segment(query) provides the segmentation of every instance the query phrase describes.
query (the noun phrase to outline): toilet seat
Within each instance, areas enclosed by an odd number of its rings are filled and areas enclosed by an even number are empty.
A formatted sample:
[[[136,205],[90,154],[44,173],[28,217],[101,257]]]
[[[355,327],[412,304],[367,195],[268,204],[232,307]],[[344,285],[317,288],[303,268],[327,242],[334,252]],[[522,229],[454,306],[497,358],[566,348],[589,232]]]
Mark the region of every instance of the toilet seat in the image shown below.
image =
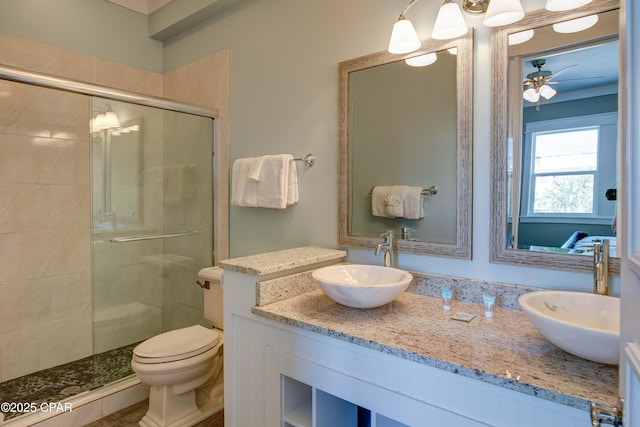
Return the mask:
[[[146,364],[151,364],[164,363],[182,360],[190,358],[206,352],[214,347],[220,342],[221,338],[220,334],[212,329],[208,329],[199,325],[195,325],[189,327],[166,332],[148,339],[134,348],[133,353],[133,360],[139,363]]]

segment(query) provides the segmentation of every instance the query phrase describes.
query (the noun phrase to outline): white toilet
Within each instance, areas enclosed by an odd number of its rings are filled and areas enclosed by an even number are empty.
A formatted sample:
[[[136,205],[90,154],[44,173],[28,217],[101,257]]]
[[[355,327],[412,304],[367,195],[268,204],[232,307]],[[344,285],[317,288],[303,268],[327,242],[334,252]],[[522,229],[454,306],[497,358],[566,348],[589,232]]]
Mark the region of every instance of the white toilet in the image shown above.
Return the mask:
[[[213,323],[216,329],[211,329],[197,325],[162,333],[143,342],[134,348],[131,366],[140,380],[150,386],[149,410],[138,424],[143,427],[181,427],[193,425],[211,416],[223,408],[223,375],[222,292],[221,281],[222,269],[215,267],[203,269],[199,273],[199,281],[209,281],[210,289],[204,291],[205,303],[205,319]]]

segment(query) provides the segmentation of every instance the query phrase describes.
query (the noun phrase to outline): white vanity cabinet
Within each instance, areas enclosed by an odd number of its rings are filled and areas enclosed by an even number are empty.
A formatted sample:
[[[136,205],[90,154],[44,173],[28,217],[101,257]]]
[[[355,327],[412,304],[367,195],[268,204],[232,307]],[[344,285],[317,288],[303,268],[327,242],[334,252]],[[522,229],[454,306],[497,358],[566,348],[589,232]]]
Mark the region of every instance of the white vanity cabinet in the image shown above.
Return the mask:
[[[258,315],[253,309],[266,291],[260,284],[275,278],[305,270],[298,265],[291,272],[246,268],[222,262],[225,316],[225,426],[232,427],[437,427],[444,426],[467,427],[491,426],[500,427],[585,427],[590,425],[588,409],[536,397],[547,392],[541,389],[529,394],[513,390],[513,381],[504,378],[504,383],[489,383],[481,380],[483,373],[478,370],[476,379],[468,371],[463,375],[451,370],[447,362],[433,358],[429,363],[418,362],[405,354],[402,358],[385,347],[376,347],[376,342],[360,345],[337,338],[339,334],[326,331],[322,333]],[[343,321],[359,323],[357,316]],[[485,358],[488,354],[480,353],[470,357]],[[289,294],[289,287],[282,292]]]
[[[244,318],[236,315],[234,323],[247,333],[233,338],[231,351],[236,353],[235,359],[226,365],[233,372],[225,371],[225,425],[237,427],[249,426],[260,427],[403,427],[437,427],[444,426],[467,427],[492,426],[513,427],[586,427],[589,423],[589,412],[527,395],[382,353],[268,320]],[[225,351],[230,342],[225,341]]]
[[[434,425],[465,427],[478,427],[487,425],[433,406],[421,401],[364,381],[273,348],[269,347],[267,352],[266,376],[265,381],[266,425],[286,427],[403,427],[429,425],[425,423],[427,419]]]

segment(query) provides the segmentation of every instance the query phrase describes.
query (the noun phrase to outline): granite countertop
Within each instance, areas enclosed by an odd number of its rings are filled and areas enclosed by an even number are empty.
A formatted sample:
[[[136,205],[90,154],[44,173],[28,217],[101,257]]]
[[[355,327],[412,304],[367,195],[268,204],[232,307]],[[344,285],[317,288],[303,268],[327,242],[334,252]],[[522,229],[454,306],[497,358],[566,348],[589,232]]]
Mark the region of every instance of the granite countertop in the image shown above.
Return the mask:
[[[483,305],[453,300],[451,313],[462,311],[476,314],[475,318],[468,323],[450,319],[450,314],[444,313],[440,298],[405,292],[390,304],[375,309],[354,309],[343,306],[328,298],[321,290],[317,289],[279,301],[253,308],[254,314],[290,325],[447,371],[520,392],[588,411],[590,400],[614,405],[618,394],[618,367],[599,364],[575,357],[559,349],[544,339],[521,311],[496,307],[492,319],[485,318]]]
[[[342,259],[347,256],[347,252],[343,250],[337,250],[311,246],[306,247],[283,250],[225,260],[220,262],[219,265],[226,270],[234,271],[257,276],[281,273],[311,265],[326,262],[334,262]]]

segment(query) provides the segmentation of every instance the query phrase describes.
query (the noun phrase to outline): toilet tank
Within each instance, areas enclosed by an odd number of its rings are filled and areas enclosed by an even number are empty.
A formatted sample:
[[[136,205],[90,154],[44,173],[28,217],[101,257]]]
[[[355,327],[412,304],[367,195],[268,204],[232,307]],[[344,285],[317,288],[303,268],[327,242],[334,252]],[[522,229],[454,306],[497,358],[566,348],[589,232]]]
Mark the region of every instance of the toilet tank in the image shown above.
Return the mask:
[[[210,289],[204,289],[204,318],[213,324],[216,328],[223,329],[223,307],[222,284],[221,282],[223,269],[219,267],[208,267],[200,270],[198,274],[198,280],[203,283],[207,280],[210,285]]]

